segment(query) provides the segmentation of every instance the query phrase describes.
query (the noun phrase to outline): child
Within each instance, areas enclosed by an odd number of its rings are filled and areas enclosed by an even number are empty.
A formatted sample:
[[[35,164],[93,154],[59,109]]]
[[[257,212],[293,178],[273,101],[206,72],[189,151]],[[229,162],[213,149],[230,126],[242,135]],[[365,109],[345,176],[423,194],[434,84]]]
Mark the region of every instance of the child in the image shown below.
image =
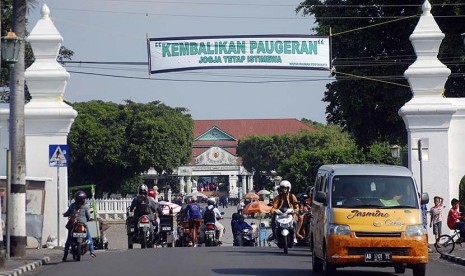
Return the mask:
[[[464,220],[465,216],[461,215],[459,211],[459,200],[455,198],[454,197],[451,201],[452,208],[450,210],[448,214],[447,224],[450,229],[456,229],[460,231],[460,238],[458,241],[459,243],[465,241],[465,224]]]
[[[443,205],[443,200],[440,196],[435,196],[434,199],[434,207],[431,208],[430,211],[431,218],[430,223],[430,227],[433,227],[433,232],[435,236],[436,240],[441,236],[441,230],[443,217],[442,213]]]

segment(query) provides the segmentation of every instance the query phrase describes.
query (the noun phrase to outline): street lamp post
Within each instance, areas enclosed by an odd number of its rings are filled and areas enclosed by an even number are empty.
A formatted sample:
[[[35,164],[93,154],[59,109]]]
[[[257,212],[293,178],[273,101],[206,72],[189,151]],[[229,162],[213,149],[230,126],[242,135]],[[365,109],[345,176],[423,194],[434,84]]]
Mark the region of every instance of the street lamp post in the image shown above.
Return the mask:
[[[400,151],[401,147],[397,145],[392,145],[391,147],[390,145],[391,155],[392,157],[396,159],[398,159],[400,156]]]
[[[20,51],[22,40],[21,38],[17,37],[15,33],[10,31],[6,36],[1,37],[1,56],[2,60],[8,67],[10,75],[10,81],[14,66],[18,61],[19,51]],[[9,217],[11,213],[10,198],[11,186],[10,188],[11,180],[11,171],[9,168],[11,168],[11,162],[10,151],[8,148],[7,152],[7,181],[5,197],[7,205],[6,206],[6,218],[5,222],[6,236],[6,258],[8,259],[10,256],[10,226],[11,218]],[[10,82],[10,94],[14,89],[14,83]]]

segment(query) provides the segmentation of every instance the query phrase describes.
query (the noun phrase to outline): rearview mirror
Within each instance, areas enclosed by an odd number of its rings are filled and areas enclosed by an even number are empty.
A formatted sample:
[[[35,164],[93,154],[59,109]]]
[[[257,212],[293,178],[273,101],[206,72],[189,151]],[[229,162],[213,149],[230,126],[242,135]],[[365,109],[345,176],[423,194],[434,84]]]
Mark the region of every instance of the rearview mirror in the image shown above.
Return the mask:
[[[316,195],[316,201],[320,203],[326,204],[327,200],[327,197],[325,192],[319,191],[318,191]]]
[[[423,193],[421,196],[421,205],[424,205],[429,203],[429,197],[428,193]]]

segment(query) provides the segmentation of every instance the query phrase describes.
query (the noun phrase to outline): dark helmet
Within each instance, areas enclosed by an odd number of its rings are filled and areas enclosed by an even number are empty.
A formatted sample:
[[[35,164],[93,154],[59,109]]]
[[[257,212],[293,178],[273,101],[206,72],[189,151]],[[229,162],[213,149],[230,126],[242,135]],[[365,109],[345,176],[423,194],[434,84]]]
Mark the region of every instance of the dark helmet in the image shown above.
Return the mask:
[[[148,191],[148,189],[147,185],[143,184],[141,184],[140,186],[139,184],[138,190],[138,194],[141,195],[147,195]]]
[[[76,203],[80,204],[84,204],[87,197],[86,193],[83,191],[77,191],[74,195],[74,199]]]

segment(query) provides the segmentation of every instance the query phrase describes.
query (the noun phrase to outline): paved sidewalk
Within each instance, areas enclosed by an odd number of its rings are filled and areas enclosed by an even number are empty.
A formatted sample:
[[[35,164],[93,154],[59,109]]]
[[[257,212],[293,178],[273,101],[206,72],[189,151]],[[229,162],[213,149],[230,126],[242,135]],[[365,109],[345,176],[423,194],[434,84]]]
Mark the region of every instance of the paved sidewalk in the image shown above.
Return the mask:
[[[441,258],[455,263],[460,264],[465,266],[465,243],[462,243],[462,245],[456,245],[454,250],[452,253],[448,254],[443,254],[442,253]]]
[[[33,270],[42,265],[59,260],[60,260],[63,254],[63,248],[51,249],[47,249],[26,249],[26,257],[22,258],[11,258],[5,261],[5,267],[0,269],[0,275],[4,276],[5,275],[11,276],[16,275],[20,275],[28,271]]]

